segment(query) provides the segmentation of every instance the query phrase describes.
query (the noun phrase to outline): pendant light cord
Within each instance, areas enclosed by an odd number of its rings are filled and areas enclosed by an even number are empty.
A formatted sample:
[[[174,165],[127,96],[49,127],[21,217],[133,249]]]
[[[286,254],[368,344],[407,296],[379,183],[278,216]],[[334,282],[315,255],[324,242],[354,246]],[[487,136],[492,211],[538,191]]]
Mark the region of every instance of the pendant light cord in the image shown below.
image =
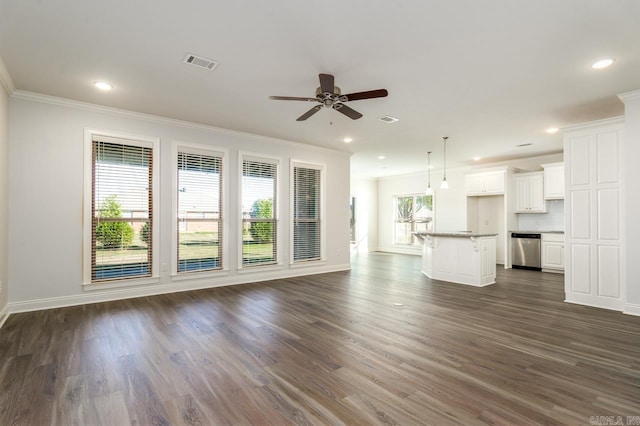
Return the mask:
[[[430,163],[430,159],[431,151],[429,151],[427,152],[428,160],[428,188],[431,188],[430,169],[431,169]]]
[[[445,137],[447,136],[443,137],[444,147],[444,172],[443,177],[445,181],[446,179],[446,142],[448,138],[449,137]]]

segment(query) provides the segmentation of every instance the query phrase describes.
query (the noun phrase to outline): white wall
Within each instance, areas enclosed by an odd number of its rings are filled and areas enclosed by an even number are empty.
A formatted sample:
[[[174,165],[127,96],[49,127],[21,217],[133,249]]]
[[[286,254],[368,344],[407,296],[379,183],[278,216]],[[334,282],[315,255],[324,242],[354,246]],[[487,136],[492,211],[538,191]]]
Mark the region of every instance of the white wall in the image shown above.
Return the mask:
[[[255,281],[349,268],[349,186],[349,154],[341,152],[164,119],[25,93],[16,92],[12,98],[10,120],[10,203],[9,212],[11,225],[9,263],[10,311],[35,309],[189,289]],[[207,145],[228,149],[230,190],[227,198],[230,209],[226,224],[230,228],[229,273],[223,276],[201,280],[173,281],[168,272],[161,272],[160,283],[145,287],[84,291],[82,286],[83,196],[83,134],[85,128],[160,138],[160,237],[160,262],[171,264],[171,223],[172,143],[176,141]],[[280,223],[284,265],[280,269],[258,272],[237,271],[237,242],[240,238],[239,219],[232,213],[237,205],[238,151],[262,153],[281,158],[280,201],[282,206]],[[289,163],[291,159],[326,164],[326,262],[302,267],[289,267]]]
[[[363,179],[351,178],[351,196],[356,198],[356,207],[355,211],[356,227],[356,243],[354,250],[358,252],[376,251],[378,248],[378,206],[377,202],[378,192],[378,183],[377,179]]]
[[[8,270],[9,260],[9,240],[8,236],[9,230],[9,97],[7,92],[2,84],[0,84],[0,325],[2,324],[8,300],[9,275]]]
[[[640,212],[640,192],[638,188],[638,182],[640,182],[640,167],[638,167],[638,159],[640,159],[640,89],[620,96],[625,103],[625,117],[623,141],[623,215],[625,238],[624,254],[625,258],[624,270],[626,285],[626,303],[625,312],[640,315],[640,262],[637,261],[640,257],[640,220],[638,220],[638,212]]]

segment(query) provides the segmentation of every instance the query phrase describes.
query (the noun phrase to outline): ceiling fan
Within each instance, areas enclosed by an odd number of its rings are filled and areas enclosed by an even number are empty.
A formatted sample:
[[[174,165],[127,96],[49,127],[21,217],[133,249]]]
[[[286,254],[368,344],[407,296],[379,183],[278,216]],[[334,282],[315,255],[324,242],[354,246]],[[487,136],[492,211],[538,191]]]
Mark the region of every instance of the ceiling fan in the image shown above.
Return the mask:
[[[344,104],[345,102],[359,100],[383,97],[388,95],[387,89],[381,89],[348,94],[342,95],[339,87],[334,85],[334,76],[329,74],[319,74],[320,86],[316,90],[316,97],[298,97],[276,96],[270,96],[269,99],[274,100],[289,100],[300,101],[317,102],[320,104],[315,106],[301,116],[297,118],[297,121],[304,121],[320,110],[322,107],[331,108],[341,113],[354,120],[361,118],[363,115]]]

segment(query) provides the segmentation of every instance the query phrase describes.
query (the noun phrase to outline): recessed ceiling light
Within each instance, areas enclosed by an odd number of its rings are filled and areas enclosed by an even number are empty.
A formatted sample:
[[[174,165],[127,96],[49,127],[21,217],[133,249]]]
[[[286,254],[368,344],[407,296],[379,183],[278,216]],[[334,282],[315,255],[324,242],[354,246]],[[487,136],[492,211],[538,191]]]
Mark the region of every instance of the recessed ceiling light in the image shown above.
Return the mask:
[[[352,142],[353,140],[353,139],[349,137],[345,137],[343,140],[343,142],[348,143]]]
[[[110,84],[106,82],[100,81],[96,81],[92,84],[97,88],[104,91],[108,91],[113,89],[113,86]]]
[[[379,160],[384,160],[386,157],[382,155],[381,155],[377,157]]]
[[[550,127],[546,129],[546,132],[552,134],[558,132],[559,129],[555,127]]]
[[[477,161],[478,161],[482,158],[477,156],[472,158],[474,159],[472,160]]]
[[[610,58],[607,58],[599,60],[592,64],[592,68],[595,69],[603,69],[609,67],[614,61],[614,59]]]

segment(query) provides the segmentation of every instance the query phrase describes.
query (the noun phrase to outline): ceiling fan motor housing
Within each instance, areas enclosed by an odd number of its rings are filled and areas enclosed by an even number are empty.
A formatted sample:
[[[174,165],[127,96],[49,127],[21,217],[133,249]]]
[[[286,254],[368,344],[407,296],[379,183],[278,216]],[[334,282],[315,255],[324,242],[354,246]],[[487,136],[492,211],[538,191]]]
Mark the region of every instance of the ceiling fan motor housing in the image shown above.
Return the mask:
[[[336,102],[343,102],[347,100],[345,96],[341,96],[341,90],[338,86],[334,86],[334,93],[326,92],[322,92],[322,88],[318,87],[316,90],[316,97],[318,101],[322,103],[324,107],[329,108],[333,107]]]
[[[350,118],[356,120],[364,116],[357,111],[343,104],[349,101],[385,97],[389,94],[386,89],[382,89],[359,92],[342,95],[340,87],[334,85],[334,76],[329,74],[319,74],[320,85],[315,92],[315,98],[296,97],[284,96],[270,96],[269,98],[275,100],[309,101],[313,102],[317,101],[319,103],[297,119],[297,121],[304,121],[314,114],[323,107],[326,108],[331,108],[340,112]]]

